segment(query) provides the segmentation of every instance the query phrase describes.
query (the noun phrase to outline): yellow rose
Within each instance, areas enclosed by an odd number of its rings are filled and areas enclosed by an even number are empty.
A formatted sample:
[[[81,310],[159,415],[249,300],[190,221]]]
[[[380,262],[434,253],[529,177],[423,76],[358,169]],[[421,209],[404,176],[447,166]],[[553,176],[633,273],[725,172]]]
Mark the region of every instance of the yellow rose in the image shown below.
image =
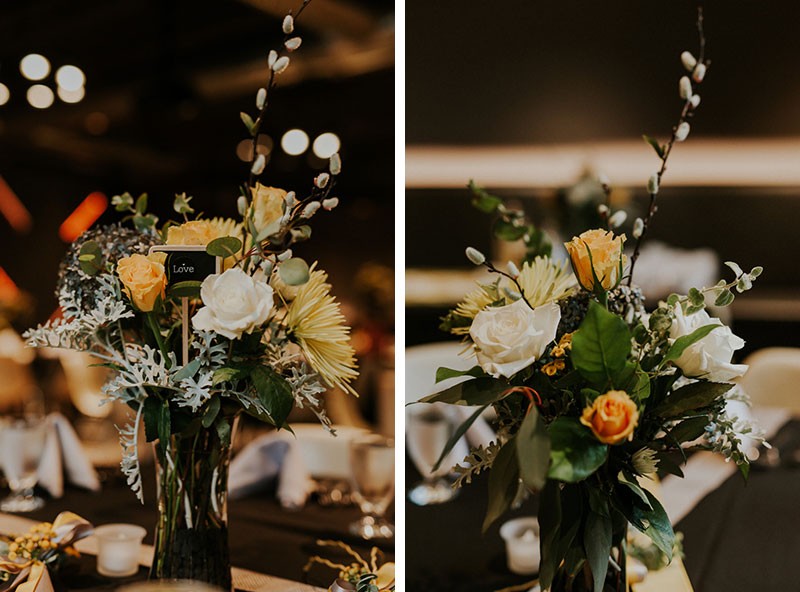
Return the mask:
[[[639,414],[637,406],[627,393],[623,391],[613,390],[597,397],[591,405],[585,408],[580,419],[581,423],[590,428],[599,441],[608,444],[617,444],[626,439],[632,439],[634,429],[638,422]]]
[[[117,264],[117,273],[124,287],[125,291],[134,304],[140,311],[149,312],[153,310],[156,301],[159,296],[164,297],[167,280],[164,265],[141,254],[135,254],[131,256],[120,259]]]
[[[194,245],[205,246],[216,238],[218,239],[217,230],[213,224],[207,220],[198,220],[194,221],[190,221],[178,226],[170,226],[168,229],[166,244],[188,246]]]
[[[283,216],[284,210],[284,203],[287,192],[283,189],[265,186],[257,183],[253,193],[253,200],[248,214],[248,218],[252,218],[254,227],[258,233],[277,221]]]
[[[565,244],[570,257],[574,273],[581,287],[589,291],[595,291],[595,277],[598,279],[603,289],[608,290],[615,288],[622,279],[622,271],[626,262],[626,258],[623,253],[623,245],[626,238],[624,234],[615,237],[612,232],[599,229],[594,229],[585,232]]]

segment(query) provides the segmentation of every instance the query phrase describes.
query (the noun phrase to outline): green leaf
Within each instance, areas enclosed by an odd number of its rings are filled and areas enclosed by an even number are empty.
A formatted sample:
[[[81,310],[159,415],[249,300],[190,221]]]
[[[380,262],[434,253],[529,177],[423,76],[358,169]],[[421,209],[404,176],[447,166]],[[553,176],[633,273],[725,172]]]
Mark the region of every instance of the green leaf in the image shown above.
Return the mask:
[[[613,383],[616,389],[623,390],[631,396],[641,401],[649,397],[650,391],[650,377],[639,365],[633,362],[628,362],[622,372],[618,374]]]
[[[607,503],[603,499],[602,503],[605,508],[605,513],[599,513],[593,510],[588,513],[584,533],[584,546],[588,563],[591,569],[595,592],[602,592],[609,564],[609,559],[612,543],[612,522],[608,512]]]
[[[286,420],[294,405],[294,399],[291,387],[288,382],[271,368],[266,366],[258,366],[252,370],[251,375],[256,392],[259,399],[278,428],[284,427]]]
[[[734,301],[735,297],[733,293],[729,289],[721,290],[717,296],[714,302],[715,306],[723,307],[728,306]]]
[[[161,402],[158,397],[152,395],[145,398],[144,403],[143,415],[145,428],[145,436],[147,442],[152,442],[158,439],[159,435],[159,417],[161,409]]]
[[[492,524],[511,507],[519,489],[519,481],[520,475],[514,438],[512,438],[499,450],[493,462],[489,477],[488,488],[489,487],[487,512],[483,524],[482,530],[484,534]]]
[[[490,194],[478,185],[471,179],[468,185],[469,189],[472,193],[472,205],[479,210],[485,213],[494,213],[503,202],[500,198]]]
[[[308,264],[302,258],[291,258],[279,264],[278,271],[281,279],[289,286],[298,286],[306,283],[310,277]]]
[[[142,215],[137,213],[133,217],[133,221],[135,228],[141,232],[147,231],[155,227],[158,219],[155,215],[151,214]]]
[[[190,280],[175,283],[169,289],[170,296],[179,297],[195,298],[199,297],[202,285],[202,281]]]
[[[144,216],[147,210],[148,200],[148,194],[143,192],[136,201],[135,208],[136,212],[141,215]]]
[[[467,370],[459,370],[443,367],[438,368],[436,372],[436,383],[452,378],[467,376],[478,378],[487,377],[487,376],[480,366],[475,366]]]
[[[707,415],[696,416],[684,420],[671,429],[669,432],[670,439],[679,443],[690,442],[700,437],[704,432],[706,427],[710,421]]]
[[[686,349],[707,336],[713,330],[722,326],[720,323],[705,325],[695,330],[691,333],[683,336],[676,339],[667,352],[662,362],[663,365],[668,362],[677,360],[683,354]]]
[[[488,406],[489,405],[485,405],[480,407],[465,421],[455,430],[449,439],[431,471],[434,472],[438,470],[441,464],[452,450],[456,444],[464,435],[467,431]]]
[[[237,255],[242,250],[242,242],[238,238],[227,236],[229,237],[221,237],[214,240],[209,243],[206,248],[207,253],[212,256],[224,258]]]
[[[686,385],[669,394],[661,404],[653,410],[653,414],[666,418],[678,417],[688,412],[708,407],[732,388],[733,384],[700,381]]]
[[[161,404],[158,419],[158,437],[159,441],[158,446],[165,452],[171,433],[171,418],[170,413],[169,402],[166,398]]]
[[[500,400],[504,397],[504,393],[511,388],[506,382],[491,378],[476,378],[453,386],[439,392],[424,397],[419,401],[424,403],[441,402],[460,405],[475,406],[490,404]]]
[[[220,442],[223,447],[230,445],[232,432],[231,425],[228,421],[223,420],[216,422],[216,429]]]
[[[536,407],[531,405],[520,427],[516,438],[517,454],[519,461],[520,474],[524,484],[529,488],[535,491],[540,491],[544,487],[548,474],[550,459],[550,439],[545,425]]]
[[[177,371],[173,377],[173,381],[176,383],[194,376],[199,368],[202,362],[202,360],[198,358],[185,365],[181,369]]]
[[[221,404],[219,396],[214,396],[209,401],[202,418],[202,426],[207,429],[213,424],[220,410]]]
[[[655,151],[659,158],[663,159],[664,155],[664,151],[662,147],[656,139],[650,136],[645,134],[643,137],[644,141],[652,147]]]
[[[608,446],[598,441],[590,431],[575,419],[564,417],[560,417],[553,422],[549,428],[551,451],[551,464],[548,474],[550,478],[568,482],[575,482],[580,481],[591,475],[605,462],[608,452]]]
[[[653,509],[644,491],[634,479],[627,479],[621,472],[618,478],[619,478],[619,483],[630,491],[642,504],[644,509],[651,510]]]
[[[591,301],[586,317],[573,337],[571,358],[574,365],[584,378],[593,385],[602,389],[612,382],[616,376],[624,370],[631,350],[631,334],[623,319],[608,311],[595,301]]]
[[[246,127],[251,136],[253,135],[255,126],[254,122],[252,118],[248,113],[244,112],[240,112],[240,117],[242,121]]]
[[[689,301],[692,305],[697,306],[704,306],[705,302],[705,298],[702,292],[696,288],[692,287],[689,291],[688,296]]]
[[[538,514],[541,542],[540,583],[544,589],[550,589],[556,568],[563,558],[558,555],[557,546],[562,519],[561,515],[562,509],[558,482],[550,479],[545,485],[540,495]]]
[[[530,229],[528,225],[517,225],[511,222],[498,218],[495,222],[492,229],[493,233],[498,239],[511,242],[522,239],[528,233]]]
[[[656,546],[666,555],[670,562],[672,558],[674,542],[674,531],[665,510],[653,494],[646,490],[643,490],[651,506],[652,510],[645,510],[637,506],[631,508],[633,519],[629,521],[651,539]],[[645,527],[643,530],[636,525],[642,523]]]
[[[90,276],[94,276],[103,270],[103,266],[102,251],[98,243],[94,241],[86,241],[81,247],[78,258],[80,267],[83,272]]]
[[[212,385],[215,386],[223,382],[230,382],[242,379],[249,375],[250,369],[248,368],[228,367],[224,367],[214,371],[212,378]]]

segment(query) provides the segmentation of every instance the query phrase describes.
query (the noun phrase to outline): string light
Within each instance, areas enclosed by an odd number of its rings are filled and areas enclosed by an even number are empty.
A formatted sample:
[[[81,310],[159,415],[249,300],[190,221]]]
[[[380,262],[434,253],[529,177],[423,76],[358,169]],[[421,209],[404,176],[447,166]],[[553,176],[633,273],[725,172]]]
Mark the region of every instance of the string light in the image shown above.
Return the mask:
[[[316,156],[323,159],[330,158],[331,156],[339,151],[341,144],[339,137],[335,134],[330,132],[322,133],[314,140],[313,147],[313,151]]]
[[[297,129],[293,129],[286,132],[281,139],[281,146],[287,154],[295,156],[302,154],[309,148],[309,137],[303,130]]]
[[[73,65],[66,65],[61,67],[56,71],[55,78],[58,86],[66,91],[76,92],[82,89],[85,83],[86,79],[85,75],[81,69]]]
[[[45,57],[39,54],[27,54],[20,62],[20,70],[23,76],[30,80],[35,81],[44,79],[50,73],[50,63]]]
[[[44,85],[38,84],[30,87],[27,92],[27,99],[31,106],[40,109],[45,109],[51,106],[54,101],[54,93],[50,88]]]

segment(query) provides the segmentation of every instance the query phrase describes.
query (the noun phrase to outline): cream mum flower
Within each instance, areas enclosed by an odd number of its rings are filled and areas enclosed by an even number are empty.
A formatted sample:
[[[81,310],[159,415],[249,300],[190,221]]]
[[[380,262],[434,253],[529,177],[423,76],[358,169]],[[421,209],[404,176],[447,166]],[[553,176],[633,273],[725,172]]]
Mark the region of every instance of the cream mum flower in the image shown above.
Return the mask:
[[[311,267],[309,280],[299,288],[293,300],[288,306],[285,322],[293,336],[297,339],[299,345],[310,365],[328,385],[338,387],[352,394],[357,394],[349,383],[357,377],[355,354],[349,339],[350,328],[346,325],[338,303],[330,293],[331,286],[327,282],[327,273],[315,269],[316,263]]]

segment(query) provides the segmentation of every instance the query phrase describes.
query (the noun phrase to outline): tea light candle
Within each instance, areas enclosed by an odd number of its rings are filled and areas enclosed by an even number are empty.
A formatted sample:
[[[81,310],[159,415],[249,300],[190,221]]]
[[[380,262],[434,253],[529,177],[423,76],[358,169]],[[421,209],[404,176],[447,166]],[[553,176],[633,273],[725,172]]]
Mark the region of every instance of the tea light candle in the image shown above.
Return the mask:
[[[144,528],[129,524],[108,524],[96,528],[94,532],[98,542],[97,571],[102,575],[110,577],[125,577],[137,574],[139,567],[139,559],[141,543],[146,533]]]
[[[529,575],[538,571],[540,562],[539,524],[536,517],[523,517],[506,522],[500,529],[500,534],[506,543],[507,562],[509,570],[516,574]]]

